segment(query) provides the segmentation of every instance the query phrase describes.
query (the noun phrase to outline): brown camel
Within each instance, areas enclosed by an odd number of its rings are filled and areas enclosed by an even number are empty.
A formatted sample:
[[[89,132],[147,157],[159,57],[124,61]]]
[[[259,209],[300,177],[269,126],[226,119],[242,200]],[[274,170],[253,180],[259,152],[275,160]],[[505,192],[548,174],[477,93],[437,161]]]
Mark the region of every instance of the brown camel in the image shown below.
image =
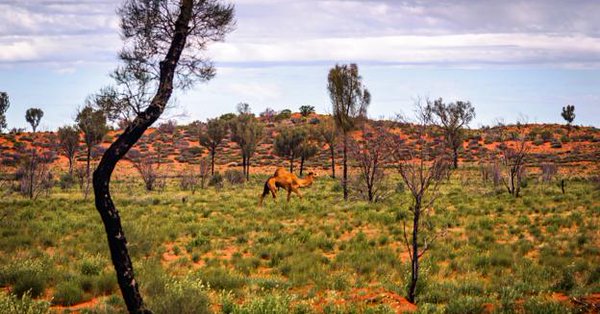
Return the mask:
[[[260,197],[259,206],[262,206],[262,203],[265,196],[270,192],[275,200],[276,199],[277,188],[283,188],[288,191],[287,198],[288,203],[292,192],[296,193],[301,199],[303,197],[298,188],[310,186],[313,182],[316,176],[313,172],[309,172],[305,178],[298,178],[295,174],[288,172],[285,168],[281,167],[275,171],[274,175],[269,178],[265,183],[263,192]]]

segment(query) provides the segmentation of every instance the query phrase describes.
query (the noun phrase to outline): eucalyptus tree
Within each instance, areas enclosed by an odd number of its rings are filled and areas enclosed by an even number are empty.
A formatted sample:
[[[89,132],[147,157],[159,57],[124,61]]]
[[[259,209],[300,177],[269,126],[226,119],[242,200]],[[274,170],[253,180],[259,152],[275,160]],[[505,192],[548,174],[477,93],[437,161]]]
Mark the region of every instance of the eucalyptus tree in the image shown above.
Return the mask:
[[[104,224],[112,259],[117,275],[119,285],[129,313],[150,313],[145,306],[134,277],[134,272],[119,214],[112,200],[109,187],[112,174],[116,165],[154,122],[162,115],[168,105],[174,89],[190,89],[195,83],[210,80],[215,74],[215,69],[205,54],[206,49],[211,42],[223,40],[226,34],[231,31],[234,25],[234,6],[218,0],[180,0],[146,1],[125,0],[118,10],[122,36],[125,43],[119,55],[122,63],[113,74],[116,85],[109,89],[109,93],[99,93],[108,100],[104,108],[109,118],[114,119],[119,116],[129,118],[130,122],[120,135],[105,152],[94,174],[93,181],[96,207]]]
[[[290,166],[289,171],[293,173],[294,164],[294,160],[299,157],[302,143],[307,135],[305,129],[297,127],[292,128],[282,128],[279,132],[275,137],[273,143],[273,147],[275,155],[285,158],[289,160]]]
[[[314,131],[308,131],[308,136],[304,137],[304,138],[299,147],[300,169],[299,173],[301,177],[303,175],[303,171],[305,167],[305,163],[308,159],[312,158],[318,154],[320,149],[319,150],[318,142],[319,138]]]
[[[366,118],[366,111],[371,99],[370,93],[364,86],[356,64],[348,65],[337,65],[329,71],[328,78],[328,89],[332,105],[333,118],[337,127],[341,132],[343,136],[343,181],[342,179],[344,199],[348,200],[348,167],[347,162],[349,133],[356,128],[362,118]]]
[[[38,126],[44,114],[43,110],[38,108],[29,108],[26,112],[25,118],[28,123],[32,126],[33,133],[35,133]]]
[[[567,137],[570,133],[571,129],[571,125],[575,118],[575,106],[573,105],[568,105],[562,108],[562,110],[561,115],[566,122],[567,120],[567,125],[568,131]]]
[[[84,189],[84,194],[86,198],[89,192],[91,156],[93,150],[95,146],[101,143],[108,130],[106,122],[106,117],[103,111],[95,108],[89,103],[77,113],[76,120],[78,130],[83,133],[83,137],[86,148],[86,166],[85,171],[86,181]]]
[[[428,103],[428,106],[435,118],[435,123],[442,129],[446,143],[452,151],[453,157],[453,167],[455,170],[458,166],[458,150],[462,145],[464,138],[464,127],[468,125],[473,119],[475,116],[475,110],[469,101],[457,101],[453,103],[445,104],[441,97],[432,103]]]
[[[68,159],[69,163],[69,174],[72,175],[73,173],[73,162],[76,154],[79,149],[80,141],[80,134],[76,127],[70,126],[59,127],[57,134],[58,134],[59,147],[63,155]]]
[[[248,182],[249,178],[250,161],[255,152],[257,147],[262,139],[264,126],[252,114],[248,113],[250,111],[239,111],[240,113],[234,119],[230,121],[229,127],[231,131],[231,140],[237,144],[240,150],[242,157],[242,162],[243,172]]]
[[[7,128],[6,116],[6,112],[10,105],[9,95],[5,92],[0,92],[0,132],[1,134],[3,129]]]
[[[304,106],[300,106],[299,109],[300,112],[303,117],[306,117],[313,113],[315,113],[315,108],[314,106],[306,105],[302,105]]]
[[[219,146],[227,136],[228,129],[226,121],[217,118],[213,119],[209,119],[206,124],[206,131],[199,127],[199,144],[209,150],[211,162],[211,175],[215,175],[214,174],[215,157],[217,149]]]

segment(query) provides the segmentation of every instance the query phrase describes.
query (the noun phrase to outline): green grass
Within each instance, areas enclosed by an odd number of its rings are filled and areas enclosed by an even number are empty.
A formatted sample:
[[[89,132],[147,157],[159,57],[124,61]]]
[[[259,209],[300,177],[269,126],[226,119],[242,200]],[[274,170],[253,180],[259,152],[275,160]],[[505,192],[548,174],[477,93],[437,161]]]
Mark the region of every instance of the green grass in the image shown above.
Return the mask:
[[[294,197],[288,205],[282,191],[276,203],[269,197],[261,209],[256,206],[265,176],[256,176],[248,183],[200,190],[193,194],[178,190],[177,181],[170,182],[165,192],[144,192],[141,184],[117,179],[112,186],[113,197],[121,215],[138,281],[148,306],[158,313],[174,308],[187,313],[215,310],[225,313],[304,313],[317,311],[328,313],[387,313],[389,304],[374,304],[352,296],[356,289],[382,289],[402,295],[406,288],[408,267],[401,220],[407,217],[408,195],[404,188],[381,203],[371,204],[362,201],[342,202],[338,182],[321,176],[312,187],[303,189],[304,200]],[[515,311],[536,312],[536,306],[551,312],[571,311],[566,304],[549,299],[553,291],[579,297],[600,292],[600,258],[597,234],[600,211],[600,192],[587,180],[571,180],[564,196],[556,186],[538,186],[537,180],[530,180],[520,199],[514,199],[503,191],[482,185],[475,168],[461,170],[444,184],[430,220],[438,231],[445,231],[424,256],[418,298],[423,313],[478,313],[488,304],[500,313]],[[0,199],[0,277],[0,285],[15,294],[41,298],[54,295],[54,303],[71,304],[101,296],[102,303],[95,312],[124,311],[106,243],[104,228],[91,200],[85,201],[77,191],[61,191],[58,187],[51,195],[32,202],[12,193]],[[0,302],[29,302],[27,306],[35,306],[27,299],[3,296]]]

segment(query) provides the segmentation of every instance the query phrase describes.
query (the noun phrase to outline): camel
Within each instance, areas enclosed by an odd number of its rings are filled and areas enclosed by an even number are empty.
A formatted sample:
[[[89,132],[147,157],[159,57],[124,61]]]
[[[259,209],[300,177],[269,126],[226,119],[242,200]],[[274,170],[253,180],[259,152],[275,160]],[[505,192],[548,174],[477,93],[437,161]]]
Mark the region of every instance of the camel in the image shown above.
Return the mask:
[[[274,175],[269,178],[265,183],[263,192],[261,196],[260,195],[259,207],[262,206],[263,200],[266,195],[270,192],[275,200],[278,187],[279,188],[284,188],[287,192],[287,200],[289,203],[292,192],[296,193],[301,199],[303,197],[298,188],[311,186],[316,176],[313,172],[309,172],[305,178],[299,178],[282,167],[280,167],[275,171]]]

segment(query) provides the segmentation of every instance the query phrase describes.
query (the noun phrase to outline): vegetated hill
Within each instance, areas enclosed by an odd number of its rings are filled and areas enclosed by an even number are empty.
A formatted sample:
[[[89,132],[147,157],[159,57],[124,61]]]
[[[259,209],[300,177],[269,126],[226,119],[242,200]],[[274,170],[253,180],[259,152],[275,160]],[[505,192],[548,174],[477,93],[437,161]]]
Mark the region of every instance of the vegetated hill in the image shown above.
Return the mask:
[[[467,129],[463,147],[459,154],[460,162],[479,162],[491,154],[500,144],[513,145],[515,140],[521,135],[525,135],[530,148],[529,165],[534,166],[546,163],[555,163],[570,167],[577,167],[578,174],[597,172],[600,159],[600,130],[594,127],[584,127],[574,126],[569,132],[566,126],[555,124],[528,124],[488,127],[477,129]],[[174,132],[162,132],[156,128],[150,128],[134,147],[141,154],[160,155],[160,163],[169,164],[168,171],[178,171],[199,163],[200,159],[208,155],[207,150],[199,146],[196,124],[177,126]],[[289,166],[287,161],[273,154],[273,139],[281,128],[305,127],[316,130],[322,121],[331,116],[312,114],[308,118],[294,113],[290,118],[276,122],[265,122],[264,137],[251,161],[252,165],[251,171],[255,173],[271,173],[276,166]],[[56,147],[57,138],[55,132],[39,132],[35,134],[30,133],[0,134],[0,164],[5,167],[15,167],[19,160],[19,152],[33,145],[54,155],[54,165],[63,169],[67,168],[67,161]],[[216,168],[222,170],[238,166],[241,161],[238,145],[226,138],[216,154]],[[371,126],[384,127],[401,136],[408,151],[414,145],[416,138],[411,124],[401,124],[386,120],[370,121]],[[323,172],[330,171],[330,156],[326,144],[322,144],[322,150],[313,158],[306,161],[306,168]],[[97,160],[114,139],[122,132],[114,129],[106,135],[103,143],[94,149],[92,156]],[[85,153],[81,152],[75,159],[79,162],[85,161]],[[342,158],[342,146],[337,146],[337,160]],[[131,168],[126,165],[116,169],[127,173]],[[441,131],[438,136],[431,141],[444,141]],[[356,131],[351,135],[355,138],[361,138],[361,131]]]

